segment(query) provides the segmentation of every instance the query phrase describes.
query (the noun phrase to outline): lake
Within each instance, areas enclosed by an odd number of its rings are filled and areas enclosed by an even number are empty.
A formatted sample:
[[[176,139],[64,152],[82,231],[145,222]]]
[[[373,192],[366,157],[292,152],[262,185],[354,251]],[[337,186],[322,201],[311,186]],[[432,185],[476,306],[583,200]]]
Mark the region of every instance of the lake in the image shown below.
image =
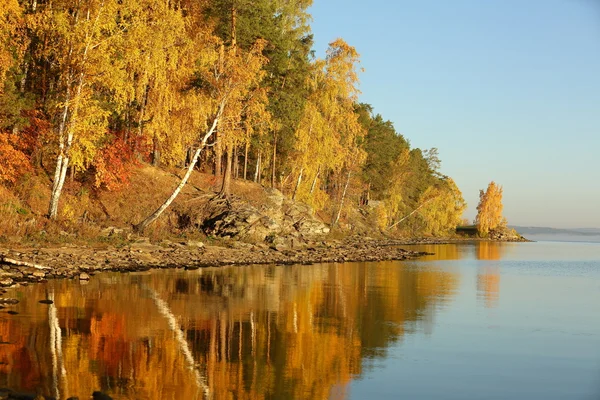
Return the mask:
[[[160,270],[130,274],[106,273],[95,275],[89,282],[58,280],[9,290],[5,297],[15,297],[21,302],[0,310],[0,387],[65,399],[73,395],[85,400],[97,389],[116,399],[400,399],[588,399],[600,399],[600,243],[539,242],[535,243],[478,243],[474,244],[411,246],[407,248],[436,253],[417,260],[398,262],[208,268],[196,270]],[[52,300],[53,304],[42,304],[39,300]]]

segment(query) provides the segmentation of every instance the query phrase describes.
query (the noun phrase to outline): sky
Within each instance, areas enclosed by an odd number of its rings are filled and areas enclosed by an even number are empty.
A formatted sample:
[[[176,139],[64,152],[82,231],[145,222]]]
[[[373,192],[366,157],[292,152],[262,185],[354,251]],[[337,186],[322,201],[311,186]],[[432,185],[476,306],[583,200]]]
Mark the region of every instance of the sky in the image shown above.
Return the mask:
[[[465,218],[474,219],[480,191],[492,180],[503,187],[504,214],[510,225],[555,227],[559,228],[600,227],[600,0],[369,0],[314,0],[311,12],[316,55],[322,58],[329,42],[341,37],[361,54],[361,102],[368,103],[415,146],[423,149],[437,147],[442,161],[441,172],[455,180],[468,204]]]

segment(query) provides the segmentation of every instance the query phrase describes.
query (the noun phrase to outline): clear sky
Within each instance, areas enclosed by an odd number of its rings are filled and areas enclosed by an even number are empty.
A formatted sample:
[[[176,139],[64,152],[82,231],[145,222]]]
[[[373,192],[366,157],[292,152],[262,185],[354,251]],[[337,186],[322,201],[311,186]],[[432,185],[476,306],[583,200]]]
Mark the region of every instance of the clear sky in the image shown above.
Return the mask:
[[[340,36],[359,51],[365,72],[361,76],[361,101],[370,104],[417,148],[439,148],[443,173],[455,179],[469,206],[465,216],[472,220],[480,191],[493,179],[504,188],[504,214],[512,225],[566,227],[600,227],[600,0],[315,0],[311,11],[316,54],[322,58],[328,43]]]

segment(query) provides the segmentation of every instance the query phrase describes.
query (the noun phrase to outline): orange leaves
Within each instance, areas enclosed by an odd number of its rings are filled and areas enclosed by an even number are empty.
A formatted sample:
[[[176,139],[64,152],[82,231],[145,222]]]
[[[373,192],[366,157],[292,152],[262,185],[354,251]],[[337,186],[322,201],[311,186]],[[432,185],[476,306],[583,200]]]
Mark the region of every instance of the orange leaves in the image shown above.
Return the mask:
[[[102,187],[108,190],[119,190],[128,183],[133,169],[137,164],[133,155],[133,151],[129,145],[121,138],[117,138],[112,141],[100,151],[98,152],[93,164],[95,168],[94,184],[97,188]]]
[[[18,177],[31,170],[31,164],[28,157],[23,152],[18,149],[18,138],[16,135],[4,133],[0,133],[0,183],[14,183]]]

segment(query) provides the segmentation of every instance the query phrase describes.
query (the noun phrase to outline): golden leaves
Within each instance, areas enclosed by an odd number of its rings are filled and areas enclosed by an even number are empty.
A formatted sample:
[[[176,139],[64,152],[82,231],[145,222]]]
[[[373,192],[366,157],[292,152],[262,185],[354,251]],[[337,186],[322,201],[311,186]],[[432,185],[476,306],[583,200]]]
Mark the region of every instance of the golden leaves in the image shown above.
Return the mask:
[[[486,191],[480,190],[480,200],[477,209],[478,213],[476,217],[476,223],[480,234],[486,235],[491,231],[505,224],[505,221],[502,216],[503,205],[502,202],[502,195],[503,189],[493,181],[490,182]]]

